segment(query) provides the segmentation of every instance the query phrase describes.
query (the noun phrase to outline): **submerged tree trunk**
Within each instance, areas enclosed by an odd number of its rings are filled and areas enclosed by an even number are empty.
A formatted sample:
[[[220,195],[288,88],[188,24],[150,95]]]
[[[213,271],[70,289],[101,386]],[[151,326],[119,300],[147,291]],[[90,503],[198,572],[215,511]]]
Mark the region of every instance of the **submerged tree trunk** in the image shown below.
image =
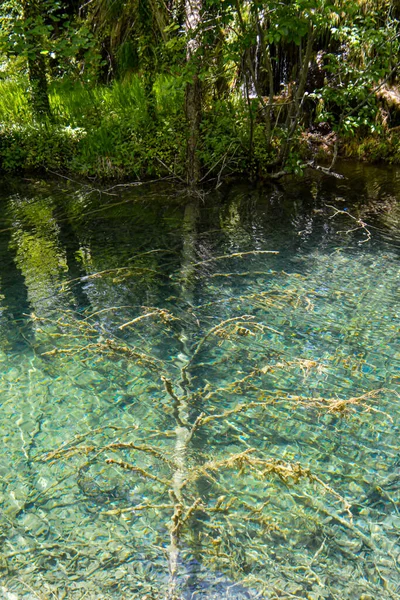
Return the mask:
[[[27,59],[28,65],[28,73],[31,91],[31,98],[32,108],[35,116],[39,118],[46,116],[50,116],[51,112],[48,94],[48,87],[46,73],[46,66],[45,57],[42,53],[43,49],[41,35],[34,32],[35,28],[40,25],[42,13],[41,0],[24,0],[22,4],[25,33]]]
[[[202,88],[199,76],[199,64],[197,54],[200,47],[200,36],[199,29],[201,22],[202,0],[186,0],[185,4],[186,16],[186,32],[188,37],[186,58],[188,66],[192,74],[191,80],[187,83],[186,87],[185,110],[188,123],[189,132],[187,146],[187,181],[190,187],[194,187],[199,183],[200,177],[200,163],[197,150],[200,136],[200,128],[202,105]]]

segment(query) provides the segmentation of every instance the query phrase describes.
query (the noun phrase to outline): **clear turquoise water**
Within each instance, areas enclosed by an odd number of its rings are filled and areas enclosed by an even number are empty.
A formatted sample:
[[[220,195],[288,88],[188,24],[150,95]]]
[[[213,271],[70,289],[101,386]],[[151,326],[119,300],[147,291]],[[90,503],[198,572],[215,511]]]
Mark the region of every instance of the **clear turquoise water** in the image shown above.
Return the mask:
[[[1,598],[231,598],[384,599],[400,598],[399,309],[400,171],[342,164],[345,181],[310,176],[275,188],[256,190],[240,184],[192,200],[171,186],[116,188],[104,194],[57,182],[3,182],[1,196],[0,251],[0,390]],[[172,534],[177,506],[182,512],[177,530]],[[172,542],[177,544],[175,575]],[[350,215],[368,224],[362,227]]]

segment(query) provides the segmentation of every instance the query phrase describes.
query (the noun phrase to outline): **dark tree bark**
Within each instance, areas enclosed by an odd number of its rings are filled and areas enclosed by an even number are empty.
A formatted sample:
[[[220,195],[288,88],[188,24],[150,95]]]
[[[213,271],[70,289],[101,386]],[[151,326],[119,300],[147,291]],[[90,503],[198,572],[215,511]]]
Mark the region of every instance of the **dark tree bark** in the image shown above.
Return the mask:
[[[200,136],[200,126],[202,110],[202,87],[199,75],[199,65],[197,53],[200,47],[200,34],[199,30],[201,23],[202,0],[186,0],[185,6],[186,10],[186,31],[188,36],[186,60],[193,73],[191,81],[187,83],[186,87],[185,110],[188,123],[189,131],[187,146],[187,182],[190,187],[194,187],[200,182],[200,163],[197,150]]]
[[[33,111],[36,117],[41,118],[51,115],[48,91],[48,86],[46,74],[46,65],[45,56],[41,53],[43,49],[41,35],[34,33],[34,28],[40,21],[42,14],[41,0],[24,0],[22,4],[25,27],[25,38],[27,47],[28,67],[28,72],[31,91],[31,101]]]

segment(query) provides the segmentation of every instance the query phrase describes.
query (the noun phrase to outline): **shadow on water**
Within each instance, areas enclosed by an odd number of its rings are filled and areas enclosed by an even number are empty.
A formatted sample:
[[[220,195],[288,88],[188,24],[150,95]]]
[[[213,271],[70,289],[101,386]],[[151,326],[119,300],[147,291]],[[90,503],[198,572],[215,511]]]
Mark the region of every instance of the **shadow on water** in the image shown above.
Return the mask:
[[[82,258],[78,259],[82,251],[80,242],[74,228],[69,219],[66,215],[55,210],[53,214],[58,228],[58,236],[59,244],[65,254],[67,276],[72,282],[69,286],[74,299],[74,309],[79,312],[85,309],[90,309],[90,301],[85,290],[84,279],[87,274],[82,262]]]
[[[0,294],[2,297],[0,304],[1,316],[2,323],[1,330],[1,336],[5,344],[10,346],[11,350],[15,351],[19,349],[23,349],[32,337],[31,323],[29,319],[30,309],[30,304],[28,298],[28,291],[24,277],[20,270],[16,264],[16,255],[12,243],[11,235],[12,231],[7,225],[7,220],[3,225],[3,229],[0,233]]]

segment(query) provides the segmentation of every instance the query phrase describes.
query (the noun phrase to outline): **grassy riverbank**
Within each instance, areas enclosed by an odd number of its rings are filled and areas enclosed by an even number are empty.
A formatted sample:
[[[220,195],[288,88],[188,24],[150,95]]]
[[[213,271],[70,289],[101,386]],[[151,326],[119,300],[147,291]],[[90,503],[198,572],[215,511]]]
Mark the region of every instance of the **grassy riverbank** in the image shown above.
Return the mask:
[[[150,106],[139,76],[133,76],[123,82],[115,81],[110,85],[85,86],[67,80],[53,81],[49,95],[53,118],[39,123],[32,114],[27,92],[28,82],[24,78],[0,81],[0,168],[4,173],[56,171],[78,176],[123,180],[174,175],[178,178],[184,178],[185,172],[187,129],[184,114],[184,82],[178,78],[158,76],[154,88],[154,98]],[[239,94],[231,95],[229,99],[210,101],[203,114],[199,152],[204,178],[218,178],[231,174],[244,174],[262,178],[268,175],[264,165],[274,157],[265,153],[264,125],[259,117],[255,103],[253,113],[249,112],[248,107]],[[341,136],[340,152],[343,156],[354,157],[372,162],[384,160],[389,163],[400,163],[400,142],[398,134],[382,133],[377,134]],[[302,162],[315,156],[320,161],[328,160],[333,150],[334,135],[307,135],[298,130],[298,145],[293,148],[286,170],[300,174]],[[274,143],[276,153],[280,145],[279,136],[275,136]]]
[[[113,81],[113,85],[90,87],[66,81],[54,82],[50,88],[50,100],[53,119],[38,123],[33,117],[26,92],[27,82],[22,79],[18,81],[4,81],[0,83],[0,153],[1,169],[6,172],[25,170],[59,170],[72,174],[103,178],[133,178],[158,177],[173,173],[182,178],[185,170],[186,134],[184,112],[184,84],[178,79],[159,76],[154,87],[154,103],[150,108],[139,77],[134,76],[124,82]],[[233,101],[214,104],[211,111],[206,111],[202,124],[203,133],[200,153],[205,172],[210,169],[218,174],[224,157],[229,171],[241,171],[247,169],[246,142],[248,126],[244,107],[237,98]]]

